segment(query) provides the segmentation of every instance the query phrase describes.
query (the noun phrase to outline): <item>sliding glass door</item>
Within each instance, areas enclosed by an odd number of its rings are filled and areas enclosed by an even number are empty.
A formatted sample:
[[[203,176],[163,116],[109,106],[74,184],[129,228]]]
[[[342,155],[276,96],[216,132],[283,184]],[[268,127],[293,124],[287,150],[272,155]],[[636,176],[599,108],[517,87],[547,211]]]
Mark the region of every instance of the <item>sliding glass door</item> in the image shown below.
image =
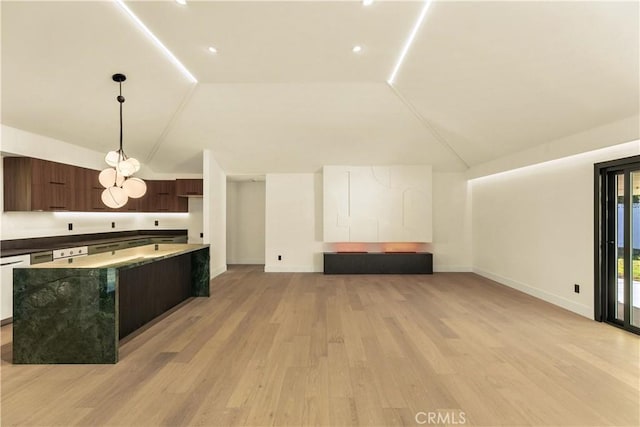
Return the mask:
[[[636,333],[640,333],[640,157],[635,157],[596,165],[596,287],[595,292],[596,320],[606,321]]]
[[[625,232],[625,228],[624,213],[626,205],[624,201],[624,173],[610,173],[608,177],[611,181],[612,199],[611,207],[615,210],[609,217],[611,220],[613,229],[611,237],[614,238],[608,242],[613,245],[612,251],[609,255],[609,262],[611,270],[611,275],[609,283],[610,303],[612,319],[624,323],[625,315],[624,305],[625,301],[625,271],[624,252],[625,244],[624,240]]]
[[[631,205],[627,208],[630,212],[631,219],[630,220],[631,249],[630,272],[629,276],[630,286],[630,324],[636,328],[640,328],[640,169],[631,172],[631,187],[630,191],[631,195]]]

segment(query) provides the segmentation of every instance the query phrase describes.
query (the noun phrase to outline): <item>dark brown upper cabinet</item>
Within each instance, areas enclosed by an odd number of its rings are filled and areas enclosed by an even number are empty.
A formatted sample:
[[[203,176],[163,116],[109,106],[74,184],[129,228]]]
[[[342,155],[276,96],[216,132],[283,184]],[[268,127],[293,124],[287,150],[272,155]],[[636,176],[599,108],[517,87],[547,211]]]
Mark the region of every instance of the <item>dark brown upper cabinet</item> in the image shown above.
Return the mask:
[[[105,205],[101,202],[101,194],[104,189],[98,182],[98,177],[99,171],[97,171],[85,168],[77,167],[75,170],[75,182],[74,186],[75,190],[73,208],[72,210],[85,212],[100,211],[106,211],[107,209]]]
[[[34,158],[12,157],[4,157],[4,211],[57,211],[74,210],[74,177],[75,171],[73,166]]]
[[[87,212],[134,212],[138,211],[139,199],[135,199],[129,198],[125,206],[117,209],[113,209],[106,206],[102,201],[102,194],[105,189],[100,183],[98,178],[100,171],[82,168],[78,168],[77,176],[81,186],[80,190],[82,202],[76,205],[77,210]]]
[[[178,197],[203,197],[203,179],[176,179],[176,192]]]
[[[176,181],[156,180],[146,180],[147,192],[140,200],[140,207],[143,212],[188,212],[188,204],[187,199],[176,197]]]
[[[122,207],[118,209],[116,209],[116,211],[121,212],[136,212],[141,211],[140,206],[141,201],[145,196],[141,197],[143,198],[129,198],[126,204]]]
[[[100,171],[27,157],[4,157],[4,211],[69,211],[92,212],[188,212],[188,198],[177,196],[177,182],[173,180],[146,180],[147,192],[142,198],[136,199],[130,198],[123,208],[112,209],[104,205],[101,198],[104,188],[99,182],[98,178]],[[184,191],[192,192],[197,191],[197,184],[193,185]],[[200,194],[202,191],[202,184],[200,183]]]

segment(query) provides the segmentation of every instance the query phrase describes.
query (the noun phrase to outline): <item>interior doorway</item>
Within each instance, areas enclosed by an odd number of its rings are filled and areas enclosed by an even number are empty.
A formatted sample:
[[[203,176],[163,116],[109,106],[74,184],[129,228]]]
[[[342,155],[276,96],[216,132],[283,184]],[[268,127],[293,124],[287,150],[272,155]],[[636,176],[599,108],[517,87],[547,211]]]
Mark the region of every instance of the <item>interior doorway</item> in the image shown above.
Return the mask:
[[[595,314],[596,320],[607,322],[630,331],[640,334],[640,156],[627,158],[595,165],[595,237],[595,257],[596,263],[595,274]]]
[[[257,176],[247,177],[229,177],[227,181],[227,264],[245,264],[264,265],[265,261],[265,203],[266,189],[264,177]]]

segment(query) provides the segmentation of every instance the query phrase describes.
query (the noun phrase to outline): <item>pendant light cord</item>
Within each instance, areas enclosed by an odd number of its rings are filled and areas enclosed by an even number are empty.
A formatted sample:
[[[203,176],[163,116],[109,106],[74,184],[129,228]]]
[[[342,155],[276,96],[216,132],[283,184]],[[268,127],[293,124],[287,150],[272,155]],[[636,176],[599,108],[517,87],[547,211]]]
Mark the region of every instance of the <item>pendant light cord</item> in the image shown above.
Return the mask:
[[[119,150],[123,158],[123,160],[126,160],[126,156],[124,155],[123,146],[123,104],[125,100],[125,99],[122,95],[122,82],[119,82],[119,95],[117,99],[120,104],[120,150]]]
[[[102,201],[109,207],[115,209],[124,206],[129,198],[141,198],[146,192],[146,185],[142,179],[138,178],[129,179],[140,169],[140,163],[134,158],[127,158],[124,152],[123,145],[123,104],[126,100],[122,94],[122,82],[126,81],[126,76],[120,73],[112,74],[112,80],[119,84],[119,92],[116,98],[119,104],[119,149],[116,151],[109,151],[105,157],[106,163],[113,168],[108,168],[99,173],[99,183],[105,187],[101,196]],[[111,177],[113,177],[113,183],[111,183]]]

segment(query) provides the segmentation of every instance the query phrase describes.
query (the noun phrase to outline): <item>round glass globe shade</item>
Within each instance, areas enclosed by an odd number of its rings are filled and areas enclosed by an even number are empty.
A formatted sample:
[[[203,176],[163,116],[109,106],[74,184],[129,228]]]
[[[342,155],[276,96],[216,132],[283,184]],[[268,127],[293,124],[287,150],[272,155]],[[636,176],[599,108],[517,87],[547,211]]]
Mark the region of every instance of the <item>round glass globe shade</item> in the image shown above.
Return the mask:
[[[107,153],[105,157],[105,161],[109,166],[113,166],[113,167],[117,166],[118,163],[120,159],[120,153],[116,151],[111,151]]]
[[[135,164],[131,162],[131,159],[127,159],[127,160],[119,162],[116,168],[121,175],[125,177],[127,177],[135,173]]]
[[[112,168],[107,168],[100,172],[99,177],[99,182],[103,187],[108,188],[115,185],[116,186],[121,187],[125,179],[126,178],[117,173],[116,169]]]
[[[121,207],[125,205],[128,201],[128,197],[125,191],[119,187],[113,186],[105,189],[102,193],[101,198],[104,204],[110,208],[116,209]]]
[[[122,185],[123,189],[129,197],[134,198],[139,198],[143,196],[146,192],[147,187],[145,182],[142,179],[133,177],[135,178],[130,178],[126,179]]]
[[[138,172],[139,171],[141,166],[139,161],[137,159],[133,158],[129,158],[127,161],[134,167],[134,173]]]

